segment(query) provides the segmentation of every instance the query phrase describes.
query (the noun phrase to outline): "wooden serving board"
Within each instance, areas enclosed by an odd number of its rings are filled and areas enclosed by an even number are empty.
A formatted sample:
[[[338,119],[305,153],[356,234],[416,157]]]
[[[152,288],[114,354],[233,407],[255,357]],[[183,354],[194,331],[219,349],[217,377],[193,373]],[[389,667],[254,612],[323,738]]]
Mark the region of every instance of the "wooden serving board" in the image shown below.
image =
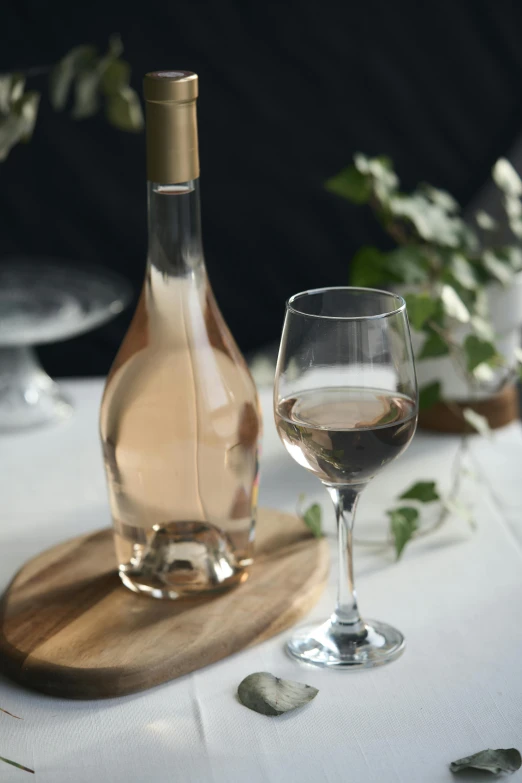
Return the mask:
[[[328,548],[325,540],[312,538],[302,521],[293,516],[261,508],[257,528],[256,559],[247,581],[231,591],[214,596],[185,599],[177,601],[159,600],[134,594],[122,585],[115,569],[115,559],[111,529],[103,530],[65,542],[39,555],[24,565],[3,595],[0,606],[0,671],[18,682],[47,694],[74,699],[88,699],[121,696],[152,687],[193,671],[270,637],[297,622],[317,601],[326,582],[328,567]]]

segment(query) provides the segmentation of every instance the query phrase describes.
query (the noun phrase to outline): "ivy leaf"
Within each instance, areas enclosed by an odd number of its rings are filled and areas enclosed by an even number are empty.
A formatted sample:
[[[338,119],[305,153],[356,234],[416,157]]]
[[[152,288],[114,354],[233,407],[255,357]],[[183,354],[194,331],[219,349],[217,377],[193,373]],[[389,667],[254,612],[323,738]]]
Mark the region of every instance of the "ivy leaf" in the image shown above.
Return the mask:
[[[495,378],[495,374],[491,366],[485,363],[482,363],[476,367],[473,371],[473,375],[475,379],[482,383],[487,384],[492,382]]]
[[[454,197],[446,191],[441,189],[436,188],[426,183],[425,183],[420,186],[419,190],[434,204],[435,204],[447,213],[456,213],[460,211],[460,208],[458,203]]]
[[[492,231],[497,229],[498,225],[497,221],[491,216],[483,210],[476,211],[475,218],[477,223],[480,228],[487,231]]]
[[[0,756],[0,761],[4,762],[29,773],[34,774],[34,770],[31,769],[13,761],[6,758]]]
[[[386,512],[390,518],[390,526],[392,534],[394,538],[397,560],[401,557],[403,551],[406,545],[411,538],[418,527],[417,522],[419,516],[419,512],[415,507],[405,506]]]
[[[493,179],[498,188],[508,195],[517,197],[522,195],[522,181],[511,163],[506,158],[501,158],[493,165],[492,174]]]
[[[256,672],[244,678],[238,687],[238,696],[241,703],[250,709],[264,715],[271,716],[278,716],[287,712],[301,707],[313,700],[318,693],[318,689],[299,682],[284,680],[266,672]]]
[[[419,390],[419,410],[425,410],[430,408],[441,399],[441,383],[437,381],[429,384],[423,387]]]
[[[350,276],[352,285],[364,287],[373,287],[381,284],[386,277],[386,263],[385,254],[376,248],[372,247],[362,247],[355,255],[352,259],[350,266]]]
[[[388,279],[398,282],[403,282],[407,284],[417,284],[425,282],[429,276],[429,262],[424,252],[420,247],[413,245],[406,245],[408,246],[399,247],[385,256],[388,269]]]
[[[432,315],[436,312],[437,306],[437,302],[429,294],[425,293],[417,294],[411,293],[405,295],[408,317],[412,326],[415,330],[420,331]]]
[[[455,279],[463,288],[471,290],[477,289],[478,282],[472,266],[465,256],[460,253],[454,253],[450,262],[450,271]]]
[[[458,295],[454,288],[446,284],[443,284],[441,292],[441,298],[444,310],[447,315],[448,316],[463,323],[469,322],[470,318],[470,314],[468,309]]]
[[[509,265],[491,250],[485,250],[482,256],[482,264],[492,277],[498,280],[502,285],[506,286],[513,281],[513,272]]]
[[[474,530],[475,526],[474,518],[469,507],[461,501],[457,499],[446,499],[443,504],[446,509],[451,513],[465,520]]]
[[[400,499],[404,499],[417,500],[424,503],[432,502],[441,499],[436,489],[436,485],[434,481],[422,481],[416,483],[400,496]]]
[[[514,271],[520,271],[522,268],[522,248],[515,246],[509,246],[504,249],[503,254],[510,265]]]
[[[69,93],[73,83],[80,71],[92,66],[97,56],[97,51],[96,47],[88,45],[82,45],[74,48],[53,68],[50,75],[49,86],[51,104],[55,110],[61,110],[65,107]]]
[[[355,168],[363,175],[371,175],[373,189],[379,201],[387,203],[390,197],[396,190],[399,184],[399,180],[393,169],[393,164],[390,158],[386,156],[381,156],[374,158],[369,158],[361,153],[356,153],[354,157]]]
[[[465,408],[462,413],[464,418],[471,426],[474,430],[483,436],[490,438],[492,434],[489,425],[488,420],[483,416],[479,414],[471,408]]]
[[[495,346],[489,341],[484,340],[473,334],[469,334],[464,341],[464,349],[466,356],[468,372],[471,372],[482,363],[488,361],[497,355]]]
[[[350,201],[355,204],[364,204],[368,202],[372,193],[372,183],[370,177],[362,173],[353,165],[343,169],[336,175],[328,179],[325,184],[325,188],[329,191]]]
[[[481,317],[477,315],[471,316],[470,323],[471,325],[477,335],[481,340],[490,341],[494,340],[494,334],[493,329],[491,325],[486,319]]]
[[[437,204],[432,202],[421,193],[415,193],[411,196],[397,195],[390,200],[388,206],[392,214],[396,217],[409,220],[413,225],[419,236],[425,241],[446,247],[456,248],[461,245],[464,222],[458,217],[450,215]]]
[[[522,765],[522,758],[520,752],[514,748],[508,749],[489,749],[478,752],[469,757],[465,757],[450,763],[450,768],[452,772],[458,772],[468,769],[475,769],[489,772],[496,775],[506,772],[516,772]]]
[[[315,503],[308,507],[304,512],[302,516],[303,521],[314,536],[314,537],[319,538],[323,537],[322,522],[322,510],[319,504]]]
[[[430,358],[434,358],[446,355],[449,353],[449,347],[445,340],[435,331],[431,331],[427,336],[420,353],[418,357],[419,360]]]

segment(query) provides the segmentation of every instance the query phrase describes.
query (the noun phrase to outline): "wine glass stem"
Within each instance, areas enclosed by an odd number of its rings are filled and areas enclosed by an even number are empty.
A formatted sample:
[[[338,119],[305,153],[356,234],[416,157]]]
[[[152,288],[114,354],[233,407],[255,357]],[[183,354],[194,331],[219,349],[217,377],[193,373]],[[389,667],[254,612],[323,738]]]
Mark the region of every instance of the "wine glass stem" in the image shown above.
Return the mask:
[[[347,641],[351,638],[355,641],[364,639],[368,633],[360,616],[357,603],[357,597],[354,581],[353,558],[353,531],[355,512],[359,496],[365,485],[355,485],[345,486],[325,485],[335,506],[338,535],[339,580],[337,604],[331,619],[332,631]]]

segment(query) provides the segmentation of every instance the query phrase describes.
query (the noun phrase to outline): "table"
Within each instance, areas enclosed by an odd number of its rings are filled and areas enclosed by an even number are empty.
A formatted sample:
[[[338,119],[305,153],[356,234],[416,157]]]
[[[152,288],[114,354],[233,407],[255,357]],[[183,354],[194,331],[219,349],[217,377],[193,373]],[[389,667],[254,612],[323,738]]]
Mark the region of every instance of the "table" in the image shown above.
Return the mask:
[[[435,783],[457,779],[448,770],[449,761],[488,747],[522,747],[522,430],[515,422],[497,433],[493,442],[474,437],[469,454],[477,480],[466,479],[463,492],[474,502],[477,526],[475,533],[464,519],[452,516],[441,529],[414,542],[396,564],[391,553],[360,545],[355,549],[359,596],[363,613],[396,625],[407,635],[407,651],[398,661],[376,670],[341,672],[305,668],[285,656],[282,646],[287,633],[196,673],[139,695],[99,702],[71,702],[34,694],[0,678],[0,706],[24,719],[19,721],[0,712],[0,754],[35,769],[38,783],[124,783],[194,781],[201,783],[313,783],[370,782]],[[27,558],[62,540],[110,523],[96,422],[103,381],[89,380],[63,384],[76,404],[76,413],[68,423],[0,438],[0,556],[2,587]],[[357,528],[359,538],[385,534],[385,509],[413,480],[436,478],[447,490],[459,438],[419,433],[407,453],[375,480],[361,500]],[[278,441],[272,421],[270,390],[261,394],[266,419],[260,503],[291,511],[300,492],[323,504],[326,528],[333,533],[333,514],[320,484],[292,461]],[[319,687],[317,699],[300,712],[271,719],[247,710],[234,698],[239,681],[247,674],[262,670]],[[334,572],[331,585],[309,618],[318,621],[329,615],[335,597]],[[27,773],[1,763],[1,781],[23,781]],[[478,772],[465,780],[485,780]]]

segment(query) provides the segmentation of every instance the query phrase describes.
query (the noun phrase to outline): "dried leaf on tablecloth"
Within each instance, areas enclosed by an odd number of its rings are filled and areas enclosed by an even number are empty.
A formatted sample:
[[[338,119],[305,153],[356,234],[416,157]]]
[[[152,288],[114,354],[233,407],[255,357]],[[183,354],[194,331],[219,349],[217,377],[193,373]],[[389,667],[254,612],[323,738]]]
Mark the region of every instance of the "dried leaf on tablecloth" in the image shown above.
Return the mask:
[[[2,761],[15,767],[28,772],[32,774],[34,774],[34,770],[17,763],[13,761],[0,756],[0,761]]]
[[[8,715],[13,718],[20,720],[22,719],[18,716],[17,716],[2,708],[0,708],[0,712],[2,712]]]
[[[450,768],[452,772],[459,772],[466,769],[476,769],[490,772],[493,774],[499,774],[503,772],[515,772],[522,766],[522,760],[520,752],[514,748],[509,749],[489,749],[478,752],[469,757],[465,757],[451,763]]]
[[[247,676],[240,684],[238,688],[238,696],[242,704],[252,710],[268,716],[277,716],[289,711],[302,707],[317,696],[318,690],[311,686],[297,682],[284,680],[266,672],[258,672]]]

